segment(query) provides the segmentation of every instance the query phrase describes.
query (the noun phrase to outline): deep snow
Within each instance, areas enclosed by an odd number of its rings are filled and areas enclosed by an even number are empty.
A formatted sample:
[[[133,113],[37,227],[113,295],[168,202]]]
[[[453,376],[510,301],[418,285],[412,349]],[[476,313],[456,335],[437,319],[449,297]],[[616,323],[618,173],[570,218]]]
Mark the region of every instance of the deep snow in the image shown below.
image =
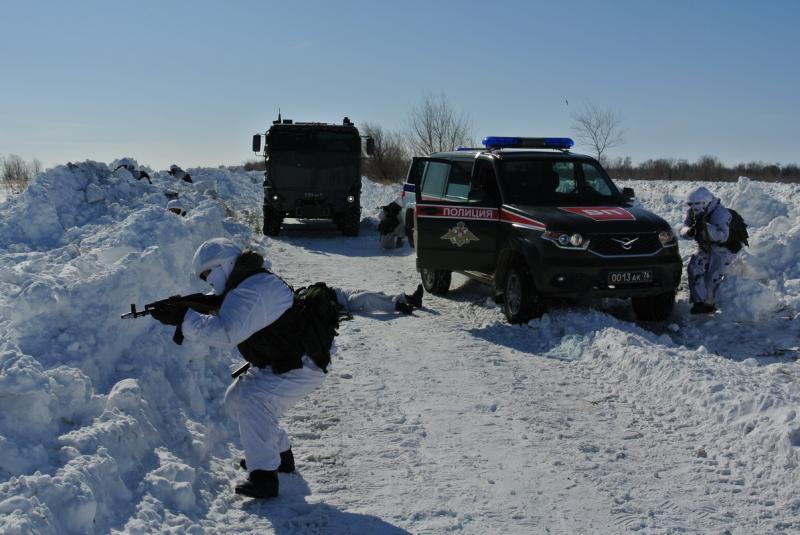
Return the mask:
[[[231,368],[242,362],[231,353],[191,344],[173,345],[169,329],[148,318],[120,320],[131,304],[207,289],[190,275],[189,263],[196,247],[207,238],[224,235],[269,255],[275,270],[296,286],[322,279],[341,286],[397,292],[413,290],[418,283],[412,249],[379,250],[376,229],[378,207],[396,197],[400,188],[364,182],[362,236],[345,239],[327,224],[289,221],[282,236],[272,240],[254,232],[261,202],[261,174],[189,168],[195,184],[176,181],[164,172],[152,172],[154,185],[138,182],[112,164],[85,162],[56,167],[36,177],[27,191],[0,204],[0,528],[1,533],[265,533],[619,533],[787,533],[800,531],[800,445],[798,340],[800,297],[800,190],[799,186],[750,182],[710,184],[711,189],[750,223],[751,246],[740,255],[723,286],[718,315],[690,318],[684,286],[670,322],[636,325],[626,302],[608,300],[583,308],[558,308],[522,327],[506,324],[488,289],[457,276],[447,298],[425,297],[425,309],[412,316],[359,316],[341,327],[337,359],[324,385],[285,418],[298,462],[299,474],[281,476],[281,497],[265,503],[235,497],[231,484],[240,477],[238,433],[220,406]],[[632,182],[640,203],[677,227],[683,216],[682,198],[695,182]],[[167,212],[165,191],[178,192],[190,212],[184,219]],[[686,260],[694,245],[682,241],[681,254]]]

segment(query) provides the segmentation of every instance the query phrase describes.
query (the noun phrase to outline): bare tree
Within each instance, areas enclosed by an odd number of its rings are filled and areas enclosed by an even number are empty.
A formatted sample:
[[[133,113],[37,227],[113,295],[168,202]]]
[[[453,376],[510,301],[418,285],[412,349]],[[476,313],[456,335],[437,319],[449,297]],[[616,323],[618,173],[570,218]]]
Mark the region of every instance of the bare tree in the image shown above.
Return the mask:
[[[11,154],[2,160],[2,165],[0,165],[0,180],[8,191],[12,193],[20,193],[27,185],[31,177],[29,167],[21,157],[15,154]]]
[[[371,179],[383,182],[393,182],[402,181],[408,169],[409,161],[408,151],[400,134],[395,132],[385,131],[381,126],[371,123],[364,123],[362,127],[362,133],[374,140],[375,148],[372,157],[366,160],[364,164],[364,174]]]
[[[21,193],[35,175],[41,172],[42,166],[41,161],[35,158],[27,164],[19,155],[11,154],[4,158],[0,158],[0,184],[10,193]]]
[[[621,116],[611,108],[602,109],[588,101],[582,111],[575,113],[572,117],[574,122],[572,127],[580,144],[592,147],[598,160],[602,161],[608,149],[624,144],[624,133]]]
[[[444,93],[437,95],[425,95],[419,105],[413,108],[409,114],[408,123],[409,130],[408,137],[409,149],[416,155],[428,155],[434,152],[438,152],[452,150],[460,146],[470,146],[474,145],[473,129],[470,121],[464,113],[459,114],[450,106]]]

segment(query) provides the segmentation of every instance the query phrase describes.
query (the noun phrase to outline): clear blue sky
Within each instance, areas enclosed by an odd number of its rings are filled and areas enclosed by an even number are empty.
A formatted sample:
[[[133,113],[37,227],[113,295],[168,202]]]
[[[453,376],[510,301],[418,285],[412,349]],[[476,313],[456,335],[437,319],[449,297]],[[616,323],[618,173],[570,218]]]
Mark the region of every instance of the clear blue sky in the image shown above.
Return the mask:
[[[87,159],[109,162],[126,155],[159,170],[175,162],[185,167],[239,163],[254,157],[249,148],[252,134],[266,129],[280,107],[286,119],[337,122],[346,114],[358,124],[369,121],[391,130],[404,128],[409,110],[427,93],[445,93],[453,108],[468,113],[478,138],[488,135],[572,135],[570,115],[587,101],[617,110],[623,116],[627,144],[611,151],[611,157],[631,155],[635,162],[654,157],[696,158],[709,153],[729,164],[754,160],[785,163],[800,161],[800,2],[796,1],[528,1],[481,2],[353,1],[112,1],[0,1],[3,23],[0,32],[0,153],[40,159],[46,166]]]

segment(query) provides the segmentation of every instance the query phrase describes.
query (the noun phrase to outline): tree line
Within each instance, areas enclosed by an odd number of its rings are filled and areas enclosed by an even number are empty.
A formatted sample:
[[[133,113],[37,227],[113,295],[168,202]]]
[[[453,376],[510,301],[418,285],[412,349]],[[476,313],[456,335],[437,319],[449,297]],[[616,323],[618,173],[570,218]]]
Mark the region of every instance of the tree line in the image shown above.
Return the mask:
[[[706,155],[693,162],[683,159],[670,158],[648,159],[635,166],[629,157],[610,159],[603,163],[611,178],[618,179],[670,180],[725,181],[735,181],[742,175],[758,181],[794,183],[800,182],[800,167],[795,163],[784,165],[757,161],[746,163],[741,163],[734,166],[726,166],[716,156]]]

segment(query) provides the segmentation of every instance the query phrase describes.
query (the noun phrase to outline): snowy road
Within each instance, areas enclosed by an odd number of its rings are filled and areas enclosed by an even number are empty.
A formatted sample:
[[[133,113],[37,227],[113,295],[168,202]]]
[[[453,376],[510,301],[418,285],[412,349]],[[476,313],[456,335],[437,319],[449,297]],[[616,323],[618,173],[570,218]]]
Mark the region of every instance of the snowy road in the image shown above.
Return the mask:
[[[296,409],[289,422],[301,473],[281,478],[286,489],[275,503],[245,505],[246,510],[279,532],[344,533],[390,533],[611,533],[643,529],[651,533],[759,532],[770,518],[786,516],[775,505],[786,498],[779,489],[759,486],[760,470],[750,471],[735,442],[742,439],[733,432],[710,439],[709,434],[727,430],[706,420],[715,415],[662,402],[670,393],[645,397],[635,376],[616,375],[596,360],[628,351],[659,354],[662,359],[679,359],[692,350],[593,310],[557,310],[540,326],[509,326],[491,300],[490,290],[458,276],[448,298],[426,297],[425,309],[410,317],[358,317],[342,326],[336,367],[321,390]],[[369,239],[350,240],[345,249],[333,236],[291,237],[280,240],[286,256],[275,256],[275,268],[297,283],[326,279],[347,287],[409,292],[418,282],[413,254],[380,254]],[[235,508],[223,518],[213,517],[212,523],[240,524],[246,533],[253,519]],[[564,336],[548,323],[576,326],[575,333]]]

